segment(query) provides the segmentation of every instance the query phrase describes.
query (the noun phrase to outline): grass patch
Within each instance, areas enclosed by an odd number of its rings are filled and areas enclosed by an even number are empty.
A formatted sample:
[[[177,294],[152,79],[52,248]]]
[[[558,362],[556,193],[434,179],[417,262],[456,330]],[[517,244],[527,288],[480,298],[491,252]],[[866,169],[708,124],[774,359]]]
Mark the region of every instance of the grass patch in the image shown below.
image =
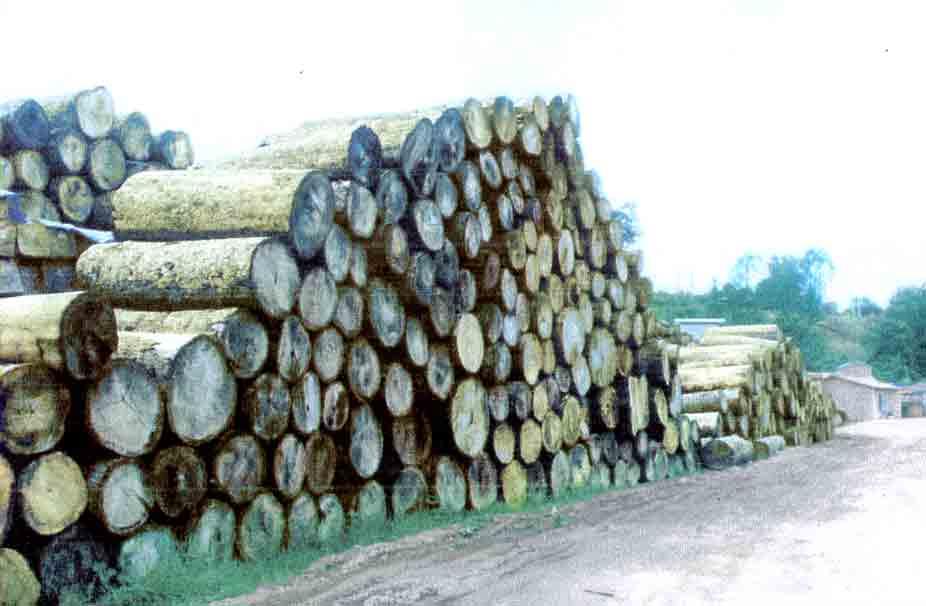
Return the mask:
[[[256,562],[213,562],[180,558],[166,563],[142,579],[123,581],[108,572],[105,578],[105,594],[94,601],[91,596],[79,593],[66,593],[61,596],[61,604],[65,606],[92,604],[99,606],[165,606],[200,606],[214,601],[250,593],[262,586],[284,584],[303,573],[320,558],[360,546],[390,541],[429,530],[457,525],[461,528],[456,541],[464,542],[473,538],[500,516],[518,514],[539,514],[529,521],[536,529],[557,528],[568,525],[573,519],[564,509],[570,505],[587,500],[597,495],[618,490],[614,488],[585,487],[569,491],[556,499],[533,493],[521,507],[513,508],[499,502],[482,511],[467,511],[455,513],[432,509],[391,520],[385,525],[353,524],[342,541],[336,544],[286,552],[276,557]]]

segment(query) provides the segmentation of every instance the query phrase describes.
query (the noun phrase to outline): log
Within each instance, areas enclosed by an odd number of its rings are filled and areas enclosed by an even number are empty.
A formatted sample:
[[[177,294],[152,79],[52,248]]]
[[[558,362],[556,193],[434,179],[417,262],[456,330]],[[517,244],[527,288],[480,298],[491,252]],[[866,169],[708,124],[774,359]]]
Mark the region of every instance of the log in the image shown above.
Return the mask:
[[[486,392],[481,382],[475,378],[468,378],[458,385],[451,402],[450,413],[450,423],[455,446],[459,452],[466,456],[474,457],[483,450],[487,442],[489,434],[489,421],[486,408]]]
[[[585,332],[579,312],[574,308],[568,307],[558,314],[554,340],[559,355],[566,364],[573,365],[585,348]]]
[[[21,188],[39,191],[45,190],[49,182],[50,175],[49,168],[42,154],[33,150],[20,150],[12,156],[16,185]]]
[[[612,431],[617,429],[619,417],[618,414],[618,392],[613,386],[609,385],[599,389],[591,400],[592,404],[591,409],[593,413],[592,420],[595,426],[603,429]]]
[[[146,524],[155,504],[155,494],[146,474],[136,461],[129,459],[116,459],[98,463],[89,470],[87,483],[88,487],[88,509],[102,524],[107,531],[117,536],[129,536]]]
[[[242,561],[256,561],[269,559],[282,553],[285,535],[286,521],[284,508],[273,494],[265,492],[259,495],[245,507],[240,519],[236,541],[237,552]]]
[[[82,471],[75,461],[62,452],[52,452],[33,460],[18,476],[19,514],[27,526],[37,534],[47,536],[59,533],[78,520],[88,505],[88,493],[87,484]]]
[[[76,240],[73,233],[45,226],[38,220],[47,220],[61,222],[61,217],[58,208],[41,192],[30,190],[23,194],[20,203],[20,209],[30,222],[16,226],[16,256],[26,258],[71,260],[77,256]]]
[[[474,312],[478,298],[478,289],[477,280],[474,273],[467,269],[462,269],[459,274],[459,279],[454,290],[453,296],[457,314],[466,314]]]
[[[49,195],[57,204],[64,219],[72,223],[81,224],[86,222],[91,216],[96,199],[94,193],[84,179],[78,176],[65,176],[53,179],[48,186]]]
[[[528,476],[525,467],[517,461],[513,461],[503,467],[500,478],[502,498],[507,505],[514,508],[518,508],[522,506],[526,503],[528,496]]]
[[[498,499],[498,471],[491,459],[483,452],[473,457],[467,469],[468,502],[471,508],[478,511],[493,505]]]
[[[478,215],[466,211],[456,213],[453,217],[449,234],[451,240],[459,249],[462,253],[465,260],[474,260],[478,259],[480,249],[482,245],[482,230]]]
[[[109,304],[82,291],[48,295],[34,295],[0,300],[0,361],[41,363],[60,371],[64,371],[77,380],[97,378],[118,344],[115,317]]]
[[[350,267],[350,258],[353,248],[352,243],[347,233],[341,226],[337,225],[333,225],[326,238],[323,250],[323,254],[326,268],[334,281],[339,284],[343,282],[348,276]]]
[[[177,564],[180,556],[180,546],[173,529],[168,527],[153,524],[148,526],[139,533],[124,541],[118,546],[116,557],[117,566],[123,578],[128,581],[137,581],[152,573],[160,567],[170,564]]]
[[[408,204],[408,191],[399,173],[393,170],[387,170],[380,175],[376,195],[377,206],[384,225],[397,224],[405,215]]]
[[[313,350],[313,367],[317,373],[320,380],[325,383],[333,381],[340,375],[345,362],[345,343],[341,334],[335,327],[329,327],[321,331],[315,339]]]
[[[431,394],[440,400],[447,400],[454,385],[455,375],[450,350],[445,344],[433,344],[430,348],[430,355],[426,370],[426,378],[428,387]]]
[[[351,529],[357,529],[362,527],[373,528],[382,528],[387,523],[387,500],[385,491],[381,484],[374,480],[368,480],[351,499],[350,512]]]
[[[219,500],[209,499],[203,503],[196,513],[192,517],[184,529],[183,551],[186,556],[195,559],[218,563],[223,562],[229,562],[234,558],[237,523],[234,510],[227,504]]]
[[[288,383],[296,383],[308,370],[312,355],[311,342],[309,335],[298,316],[290,315],[285,318],[280,329],[280,333],[276,346],[276,367],[280,377]]]
[[[712,412],[718,412],[725,413],[729,411],[730,403],[736,402],[745,395],[737,388],[730,388],[726,389],[722,389],[703,391],[697,391],[683,394],[682,399],[682,410],[687,413]]]
[[[149,123],[145,115],[139,112],[133,112],[116,120],[112,131],[113,138],[117,140],[124,151],[127,159],[134,161],[145,162],[149,160],[151,155],[153,140]]]
[[[435,269],[435,281],[441,286],[451,291],[459,280],[460,264],[459,257],[456,248],[452,242],[445,238],[444,242],[440,250],[434,255]]]
[[[532,386],[537,384],[543,364],[543,350],[539,339],[531,333],[527,333],[521,336],[519,351],[520,370],[523,377],[527,384]]]
[[[175,518],[184,513],[194,510],[205,496],[208,481],[206,466],[195,450],[187,446],[177,446],[158,451],[153,463],[150,478],[155,501],[162,512],[170,518]]]
[[[546,414],[552,410],[551,401],[554,397],[558,398],[558,394],[551,396],[550,392],[551,382],[547,379],[539,381],[532,391],[531,402],[531,414],[536,421],[542,422]]]
[[[486,404],[490,418],[497,423],[503,423],[508,419],[510,412],[509,389],[507,383],[497,385],[488,389],[486,399]]]
[[[575,489],[581,489],[588,485],[592,472],[592,465],[589,457],[588,450],[584,444],[579,444],[569,450],[568,453],[572,474],[572,487]]]
[[[151,151],[151,160],[162,163],[174,170],[184,170],[190,168],[194,161],[194,151],[189,137],[186,132],[169,130],[153,136],[153,143]]]
[[[291,399],[293,418],[293,428],[302,435],[307,435],[319,430],[321,425],[322,409],[322,397],[321,386],[318,376],[313,372],[308,372],[303,377],[291,390]]]
[[[591,333],[588,340],[588,366],[593,384],[601,389],[613,383],[618,373],[618,355],[617,344],[609,331],[602,328],[595,328]]]
[[[436,495],[439,508],[444,511],[453,512],[460,512],[465,508],[467,500],[467,480],[460,466],[450,456],[440,456],[434,465],[433,480],[433,491]]]
[[[336,469],[337,458],[337,451],[333,439],[326,433],[316,432],[309,436],[305,444],[307,457],[306,474],[306,488],[315,495],[321,495],[331,489]]]
[[[515,381],[508,384],[510,406],[509,406],[515,417],[518,421],[524,421],[530,417],[532,410],[532,390],[526,382],[519,381]]]
[[[280,439],[275,448],[272,465],[272,473],[275,489],[283,499],[289,500],[295,499],[301,491],[305,481],[307,454],[304,442],[300,440],[292,433],[287,433]]]
[[[50,136],[50,123],[47,113],[39,103],[33,99],[24,99],[0,104],[0,146],[6,150],[23,149],[29,149],[38,150],[46,146]]]
[[[716,470],[723,469],[752,462],[754,453],[752,442],[735,435],[710,439],[707,443],[702,445],[700,449],[700,456],[705,467]]]
[[[104,138],[92,142],[89,146],[85,171],[90,184],[99,191],[106,192],[119,189],[125,182],[127,178],[127,167],[124,153],[115,140]]]
[[[391,348],[399,344],[404,334],[405,324],[405,310],[398,292],[380,279],[374,279],[370,281],[367,294],[370,325],[379,341],[384,347]]]
[[[381,369],[378,355],[366,339],[360,338],[352,342],[348,358],[348,377],[351,391],[355,396],[364,401],[370,401],[379,390],[381,382]]]
[[[501,258],[495,251],[487,251],[482,259],[483,270],[479,282],[481,286],[481,292],[487,294],[494,293],[499,286],[502,273]]]
[[[110,564],[110,551],[88,525],[77,523],[62,533],[56,535],[38,552],[36,569],[41,582],[43,596],[52,603],[69,592],[98,600],[110,586],[110,581],[115,572]]]
[[[344,428],[350,416],[350,400],[347,389],[339,380],[328,385],[325,390],[322,407],[322,423],[325,429],[331,432],[337,432]]]
[[[755,325],[743,325],[710,327],[705,330],[705,337],[735,336],[740,337],[747,337],[755,339],[761,339],[775,342],[779,342],[783,340],[782,334],[778,326],[774,324],[759,324]]]
[[[403,176],[410,185],[413,193],[419,196],[429,196],[433,192],[438,164],[437,150],[434,141],[434,126],[430,118],[421,118],[402,143],[399,155],[399,162]]]
[[[14,489],[16,480],[13,468],[8,460],[0,453],[0,546],[5,543],[7,533],[11,529],[13,517],[13,505]]]
[[[285,543],[286,549],[290,551],[305,550],[316,546],[319,541],[319,534],[320,514],[313,495],[303,492],[293,500],[286,509],[286,530]]]
[[[428,337],[423,325],[419,318],[415,317],[410,317],[406,319],[405,337],[407,357],[412,364],[420,368],[426,366],[430,357],[430,350]]]
[[[342,506],[338,498],[332,494],[325,494],[320,497],[318,505],[320,521],[319,520],[318,533],[319,541],[324,544],[330,544],[338,542],[342,540],[345,534],[346,516]]]
[[[685,392],[707,391],[721,389],[740,388],[746,391],[751,391],[754,379],[753,367],[750,365],[711,367],[683,367],[678,370]]]
[[[648,390],[648,384],[645,377],[631,377],[627,378],[627,383],[621,386],[624,392],[621,395],[622,401],[625,401],[628,408],[628,424],[630,432],[635,435],[639,432],[646,428],[650,421],[650,410]]]
[[[509,424],[503,422],[496,425],[492,432],[492,453],[497,461],[503,465],[506,465],[514,459],[516,448],[516,435]]]
[[[403,465],[423,467],[430,462],[433,442],[433,436],[431,426],[426,416],[421,413],[391,420],[391,440],[393,453]]]
[[[431,300],[429,306],[429,314],[433,330],[437,337],[443,339],[449,336],[455,324],[455,311],[454,307],[453,296],[449,290],[439,287],[434,287],[432,291]]]
[[[436,277],[436,268],[434,256],[427,252],[418,252],[411,256],[406,274],[406,280],[407,290],[413,294],[415,300],[419,305],[426,306],[430,305]]]
[[[393,362],[387,368],[384,387],[384,397],[388,411],[395,417],[402,417],[411,414],[414,396],[412,377],[408,371],[399,363]]]
[[[284,242],[278,240],[255,238],[222,239],[221,240],[165,243],[124,242],[91,246],[80,258],[77,265],[78,280],[97,294],[124,308],[159,310],[171,310],[241,306],[261,309],[270,317],[281,319],[293,309],[300,280],[299,269]],[[305,296],[300,296],[300,308],[304,305]]]
[[[558,498],[565,495],[567,491],[572,490],[573,482],[571,460],[567,452],[561,450],[556,453],[548,464],[548,472],[550,493],[553,498]]]
[[[432,252],[437,252],[442,248],[444,241],[444,226],[442,216],[436,204],[430,199],[422,198],[415,201],[411,208],[409,222],[409,234],[415,245],[420,246]]]
[[[716,412],[704,412],[700,413],[686,413],[684,417],[695,423],[698,428],[699,437],[719,437],[723,434],[722,429],[722,417],[720,413]]]
[[[650,409],[650,418],[656,423],[663,426],[667,424],[670,418],[667,399],[664,391],[659,388],[654,388],[649,391],[650,395],[649,403]]]
[[[571,368],[573,386],[575,393],[581,397],[585,397],[588,393],[592,385],[592,381],[589,367],[587,362],[585,356],[581,355],[577,357],[575,364],[574,363]]]
[[[218,490],[229,498],[232,504],[239,505],[249,502],[257,495],[265,480],[267,462],[263,448],[254,435],[240,434],[227,438],[216,450],[212,461],[211,476]]]
[[[478,159],[482,179],[491,190],[496,190],[500,188],[503,182],[503,177],[497,159],[491,150],[486,149],[479,152]]]
[[[393,483],[391,494],[391,507],[394,517],[400,518],[425,507],[427,499],[428,488],[426,479],[421,470],[416,467],[408,466],[403,469]]]
[[[41,593],[41,586],[28,562],[19,552],[9,548],[0,548],[0,593],[3,597],[3,606],[34,606],[38,603]]]
[[[714,346],[690,346],[678,348],[678,366],[735,366],[753,364],[771,364],[772,352],[775,348],[775,344],[764,341],[762,345],[736,345]]]
[[[372,409],[368,404],[363,404],[350,411],[350,439],[349,460],[354,471],[363,479],[370,479],[379,470],[383,457],[384,439],[381,426]]]
[[[482,239],[484,244],[487,244],[493,240],[493,230],[491,214],[486,204],[482,204],[478,209],[477,213],[482,231]]]
[[[532,419],[527,419],[522,424],[517,436],[517,444],[518,454],[521,461],[528,465],[532,464],[538,460],[544,447],[544,438],[541,424]]]
[[[63,436],[71,404],[71,396],[61,377],[42,364],[24,364],[6,365],[0,364],[0,418],[0,449],[16,455],[36,455],[53,449]]]
[[[91,139],[96,139],[108,136],[116,124],[113,100],[108,90],[101,86],[82,91],[72,95],[44,100],[42,104],[49,120],[55,127],[68,127],[77,129],[85,136]]]
[[[563,401],[562,420],[562,436],[564,445],[571,448],[578,442],[581,436],[581,426],[583,419],[580,401],[571,394],[566,396]]]
[[[438,207],[444,220],[451,219],[456,212],[459,202],[459,193],[456,186],[450,176],[443,172],[438,172],[434,189],[434,200]]]

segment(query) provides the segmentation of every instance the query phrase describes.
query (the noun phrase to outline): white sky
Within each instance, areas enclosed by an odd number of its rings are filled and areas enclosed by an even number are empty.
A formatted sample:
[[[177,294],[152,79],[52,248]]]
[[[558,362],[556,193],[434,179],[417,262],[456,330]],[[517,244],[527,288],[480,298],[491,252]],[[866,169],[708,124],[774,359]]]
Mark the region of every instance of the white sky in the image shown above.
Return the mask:
[[[647,272],[659,288],[699,290],[726,279],[735,259],[744,253],[801,255],[809,247],[824,248],[836,265],[828,296],[843,305],[853,296],[868,296],[884,305],[898,286],[926,282],[926,222],[924,218],[926,150],[926,4],[917,1],[741,0],[540,1],[394,2],[276,2],[242,3],[163,0],[146,4],[101,1],[65,2],[0,0],[4,55],[0,79],[0,98],[55,95],[104,83],[113,93],[118,111],[145,111],[155,129],[178,128],[190,131],[200,161],[251,148],[265,135],[291,128],[306,120],[365,112],[387,112],[497,94],[519,97],[573,91],[579,98],[586,165],[600,172],[612,203],[638,202]]]

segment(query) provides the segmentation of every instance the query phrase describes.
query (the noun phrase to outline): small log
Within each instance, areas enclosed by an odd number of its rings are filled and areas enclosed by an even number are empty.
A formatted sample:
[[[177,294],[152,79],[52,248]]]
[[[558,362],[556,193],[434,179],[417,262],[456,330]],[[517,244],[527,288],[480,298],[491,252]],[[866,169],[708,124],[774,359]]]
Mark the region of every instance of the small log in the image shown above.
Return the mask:
[[[220,492],[226,495],[234,505],[244,504],[252,500],[258,493],[265,480],[267,462],[263,448],[254,436],[249,434],[241,434],[227,438],[216,450],[212,462],[211,476]]]
[[[325,266],[332,278],[337,283],[341,283],[347,278],[350,267],[350,257],[353,248],[352,243],[347,233],[341,226],[337,225],[333,225],[326,238],[323,251],[324,255]]]
[[[588,340],[588,364],[592,383],[596,386],[602,388],[609,386],[613,383],[618,373],[618,357],[617,344],[609,331],[601,328],[595,328],[591,333]]]
[[[436,204],[430,199],[422,198],[415,201],[410,212],[410,235],[415,244],[421,246],[430,251],[435,252],[440,250],[444,242],[444,227],[442,215]]]
[[[497,469],[489,457],[482,453],[478,453],[471,461],[467,469],[468,500],[471,508],[478,511],[484,509],[495,503],[498,499],[499,488],[498,473]]]
[[[359,527],[378,528],[385,526],[387,519],[387,498],[383,486],[375,480],[368,480],[352,498],[349,508],[350,512],[351,527],[355,529]]]
[[[345,534],[346,520],[346,516],[339,499],[333,494],[325,494],[320,497],[318,504],[319,516],[318,535],[319,541],[323,544],[330,544],[338,542],[342,540]]]
[[[328,383],[340,376],[345,363],[345,343],[341,334],[334,326],[325,329],[316,336],[313,348],[313,366],[321,382]]]
[[[490,150],[486,149],[479,152],[478,157],[480,171],[483,180],[490,189],[495,190],[500,188],[503,181],[503,177],[497,160],[495,156]]]
[[[559,354],[566,364],[573,365],[585,348],[585,330],[579,312],[574,308],[570,307],[564,309],[558,316],[554,339]]]
[[[725,413],[729,411],[731,403],[739,402],[740,398],[745,396],[738,387],[737,388],[723,389],[703,391],[697,391],[683,394],[682,399],[682,411],[686,413],[713,412],[718,412]]]
[[[127,159],[134,161],[145,162],[149,160],[151,155],[153,140],[149,123],[145,115],[136,111],[116,120],[112,133],[113,138],[117,140],[124,151]]]
[[[280,439],[275,448],[272,466],[272,473],[275,489],[283,499],[292,500],[298,496],[305,482],[307,455],[305,444],[293,434],[286,434]]]
[[[428,387],[431,394],[440,400],[447,400],[454,385],[455,375],[450,350],[445,344],[433,344],[430,348],[430,355],[426,370],[426,378]]]
[[[194,161],[194,151],[189,137],[185,132],[169,130],[153,136],[153,143],[151,153],[151,160],[162,163],[174,170],[184,170],[191,167]]]
[[[525,467],[516,460],[504,466],[500,475],[502,497],[506,504],[515,508],[521,507],[527,501],[528,493],[528,476]]]
[[[428,337],[423,325],[419,318],[415,317],[410,317],[406,319],[405,337],[407,357],[412,364],[420,368],[426,366],[430,357],[430,350]]]
[[[773,324],[765,324],[763,325],[740,325],[711,327],[705,331],[705,337],[733,336],[767,340],[768,341],[779,342],[783,339],[781,331],[777,325]]]
[[[503,422],[496,426],[492,433],[492,453],[497,461],[503,465],[510,463],[514,458],[516,447],[516,436],[510,425]]]
[[[479,150],[484,149],[489,146],[493,139],[493,131],[491,122],[488,113],[478,100],[471,98],[464,103],[461,113],[468,146]]]
[[[125,580],[140,580],[160,567],[170,563],[176,564],[180,556],[180,545],[172,528],[156,525],[149,525],[139,533],[124,541],[119,545],[116,556],[117,566]]]
[[[333,319],[335,326],[345,335],[349,338],[358,337],[363,327],[363,321],[365,313],[365,305],[363,295],[359,289],[352,287],[340,287]],[[310,347],[307,351],[311,352]]]
[[[503,176],[506,180],[515,181],[519,175],[519,165],[514,151],[512,147],[506,146],[499,151],[498,156],[499,165]]]
[[[700,456],[706,468],[717,470],[752,462],[754,454],[753,442],[735,435],[710,439],[707,443],[702,445],[700,449]]]
[[[50,135],[50,127],[49,118],[42,106],[33,99],[24,99],[0,104],[0,146],[7,150],[20,149],[28,149],[39,150],[47,145]]]
[[[456,186],[450,176],[444,172],[439,172],[436,179],[434,191],[434,200],[438,207],[444,219],[451,219],[456,212],[459,202],[459,193]]]
[[[306,488],[315,495],[320,495],[330,490],[335,476],[337,459],[337,451],[333,439],[326,433],[317,432],[310,435],[305,443],[307,461],[306,468]]]
[[[459,512],[465,508],[467,500],[467,479],[459,465],[449,456],[440,456],[434,466],[433,490],[436,495],[439,508],[444,511]]]
[[[487,442],[489,433],[489,421],[486,406],[486,392],[481,382],[475,378],[468,378],[458,385],[451,402],[450,413],[450,423],[455,446],[465,456],[473,457],[482,451]]]
[[[39,535],[47,536],[59,533],[72,524],[82,515],[88,504],[88,494],[87,483],[79,466],[68,456],[61,452],[52,452],[34,460],[18,475],[19,514],[27,526]]]
[[[581,436],[583,416],[580,403],[578,399],[571,395],[567,395],[564,399],[563,403],[562,418],[562,426],[563,442],[566,447],[572,447],[578,442]]]
[[[446,289],[439,287],[434,287],[432,291],[431,300],[429,306],[429,313],[432,327],[436,336],[442,339],[447,338],[455,325],[456,317],[454,306],[453,295]]]
[[[348,376],[351,392],[361,400],[368,401],[372,399],[379,390],[382,378],[379,358],[376,352],[365,338],[359,338],[352,342],[348,358]]]
[[[237,524],[235,512],[229,505],[219,500],[209,499],[203,503],[187,524],[183,534],[183,551],[186,556],[194,559],[212,562],[229,562],[234,558],[237,529]]]
[[[434,126],[430,118],[421,118],[404,140],[399,153],[399,161],[404,178],[410,185],[414,193],[420,196],[429,196],[433,191],[438,165],[437,149],[434,143]]]
[[[592,464],[588,452],[588,450],[584,444],[579,444],[568,451],[572,473],[572,487],[576,489],[582,488],[588,485],[592,474]]]
[[[399,518],[425,507],[428,491],[426,479],[420,468],[409,466],[403,469],[393,483],[391,494],[391,507],[394,517]]]
[[[477,211],[477,215],[479,219],[482,232],[482,239],[484,244],[487,244],[493,240],[493,228],[491,215],[486,204],[482,204]]]
[[[379,207],[376,199],[369,189],[356,182],[352,182],[348,194],[346,212],[351,235],[363,239],[368,239],[374,234],[379,214]]]
[[[482,244],[482,231],[480,222],[478,216],[471,212],[458,212],[453,217],[451,227],[449,233],[451,240],[459,249],[466,260],[473,260],[478,259],[480,248]]]
[[[478,298],[478,287],[476,278],[474,273],[467,269],[462,269],[459,275],[459,279],[453,294],[458,314],[467,314],[472,313],[475,309]]]
[[[570,456],[567,452],[560,450],[553,456],[548,465],[548,470],[550,493],[555,499],[565,495],[566,492],[572,489],[573,483],[572,469]]]
[[[544,437],[541,424],[533,419],[527,419],[522,424],[517,436],[518,450],[518,454],[521,461],[528,465],[532,464],[538,460],[544,447]]]
[[[433,442],[433,436],[430,423],[424,415],[417,414],[391,420],[391,440],[393,453],[404,466],[423,466],[430,462]]]
[[[293,418],[293,428],[302,435],[307,435],[319,430],[321,425],[322,409],[322,397],[321,386],[318,376],[313,372],[308,372],[303,377],[291,390],[291,399]]]
[[[283,506],[273,494],[265,492],[259,495],[245,507],[240,519],[236,541],[238,555],[244,561],[256,561],[269,559],[282,553],[285,538],[286,518]]]
[[[337,432],[344,428],[350,416],[350,400],[347,389],[339,380],[328,385],[325,390],[322,407],[322,423],[325,429],[331,432]]]
[[[61,377],[42,364],[28,364],[6,365],[0,364],[0,411],[0,446],[12,454],[23,455],[34,455],[49,451],[55,447],[63,436],[71,404],[71,395]]]
[[[276,349],[276,367],[281,378],[289,383],[296,383],[308,370],[312,355],[311,342],[309,335],[298,316],[290,315],[285,318],[281,327]]]
[[[384,388],[384,396],[387,408],[393,417],[402,417],[411,414],[414,396],[412,377],[408,371],[399,363],[393,362],[389,366],[386,372]]]
[[[264,373],[258,377],[242,395],[240,406],[245,416],[248,427],[257,437],[268,441],[278,439],[285,431],[288,425],[292,407],[289,385],[276,373]]]
[[[515,418],[519,421],[524,421],[530,417],[532,410],[532,399],[533,391],[526,382],[518,381],[508,383],[510,406]]]
[[[382,428],[371,407],[367,404],[363,404],[351,411],[350,418],[350,437],[349,460],[354,471],[363,479],[370,479],[379,470],[383,456],[384,440]]]
[[[465,208],[470,212],[477,213],[482,204],[482,189],[480,172],[478,166],[470,161],[465,161],[460,164],[459,169],[455,175],[458,186],[460,190]]]
[[[41,586],[34,572],[27,561],[19,552],[9,548],[0,548],[0,589],[2,593],[4,606],[35,606],[38,602],[41,595]]]
[[[592,420],[596,427],[612,431],[617,429],[619,420],[618,411],[618,392],[613,386],[609,385],[599,389],[591,401],[592,405],[591,409],[593,413]]]
[[[506,382],[511,374],[513,364],[512,355],[508,346],[504,343],[499,342],[489,346],[486,350],[483,362],[482,375],[487,382],[498,385]]]
[[[481,292],[487,294],[494,293],[499,286],[502,272],[501,262],[501,258],[495,251],[487,251],[482,258],[483,271],[479,282],[481,286]]]
[[[399,344],[404,334],[405,324],[405,311],[399,295],[395,289],[378,279],[372,279],[368,287],[368,299],[369,321],[380,343],[385,347],[392,348]]]
[[[508,419],[510,411],[509,389],[507,384],[500,384],[487,389],[486,404],[490,418],[497,423],[503,423]]]
[[[90,469],[88,475],[88,509],[103,525],[107,531],[118,536],[128,536],[142,527],[147,521],[155,505],[155,496],[144,472],[137,462],[130,459],[116,459],[96,464]]]
[[[455,361],[469,373],[477,373],[482,365],[484,354],[484,343],[481,325],[478,319],[475,315],[467,313],[461,316],[457,322],[454,331],[453,352]]]
[[[337,285],[332,275],[325,268],[317,268],[307,273],[301,285],[298,298],[299,312],[306,328],[311,331],[321,330],[329,325],[334,316],[338,301]]]
[[[375,239],[375,248],[371,247],[377,254],[373,256],[377,267],[383,265],[393,274],[402,275],[407,272],[411,258],[408,235],[405,229],[397,224],[390,224],[384,226]]]
[[[18,187],[39,191],[44,191],[49,182],[50,175],[49,168],[42,154],[33,150],[20,150],[13,155],[12,159],[15,176],[15,182]]]
[[[407,288],[414,296],[415,301],[422,306],[426,306],[430,305],[436,276],[436,267],[434,257],[431,253],[425,252],[418,252],[411,256],[408,269],[406,275],[406,280]]]
[[[571,370],[573,380],[572,382],[575,393],[581,397],[586,396],[592,386],[592,382],[590,370],[584,354],[577,357],[575,364],[572,365]]]
[[[550,375],[555,372],[557,360],[556,357],[556,349],[552,339],[547,339],[542,342],[543,352],[543,357],[544,361],[542,370],[545,375]]]
[[[453,289],[456,284],[459,280],[460,264],[459,256],[453,243],[449,240],[445,238],[444,242],[440,250],[434,255],[435,269],[435,281],[441,286],[447,289]]]
[[[537,422],[542,422],[547,413],[551,411],[551,398],[549,392],[550,383],[546,380],[542,380],[532,389],[531,404],[531,415]]]
[[[79,224],[85,223],[91,216],[94,206],[96,197],[88,184],[81,176],[66,176],[53,179],[48,186],[48,190],[51,197],[57,204],[64,218],[69,222]]]
[[[120,188],[125,182],[128,175],[125,156],[121,148],[115,140],[104,138],[92,142],[89,146],[85,171],[90,184],[99,191],[112,191]]]
[[[384,226],[398,223],[405,215],[408,204],[408,191],[399,173],[393,170],[387,170],[380,175],[376,195],[376,201]]]
[[[667,424],[670,418],[667,399],[665,393],[662,389],[656,388],[650,390],[650,399],[649,403],[650,409],[650,417],[655,422],[663,426]]]
[[[197,507],[206,494],[208,480],[206,466],[195,450],[187,446],[176,446],[159,451],[153,462],[150,478],[155,501],[162,512],[169,517],[174,518]]]
[[[543,135],[537,122],[533,116],[527,116],[523,123],[521,124],[519,133],[517,138],[520,150],[523,154],[534,157],[539,156],[542,150]]]
[[[559,452],[563,444],[563,428],[561,419],[556,413],[551,411],[544,416],[541,427],[541,435],[543,450],[548,453],[554,455]]]

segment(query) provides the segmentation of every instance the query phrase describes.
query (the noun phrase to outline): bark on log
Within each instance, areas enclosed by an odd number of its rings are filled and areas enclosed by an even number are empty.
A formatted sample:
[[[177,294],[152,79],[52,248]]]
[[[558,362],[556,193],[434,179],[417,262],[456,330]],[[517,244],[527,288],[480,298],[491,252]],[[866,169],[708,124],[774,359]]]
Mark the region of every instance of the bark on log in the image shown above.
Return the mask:
[[[723,389],[692,392],[683,394],[682,399],[682,410],[687,413],[710,412],[718,412],[725,413],[729,411],[731,403],[737,402],[740,398],[746,396],[737,388]]]
[[[285,535],[286,521],[284,508],[273,494],[265,492],[257,497],[247,505],[243,512],[239,523],[236,544],[239,557],[244,561],[256,561],[269,559],[282,553]]]
[[[746,391],[751,391],[754,379],[753,367],[749,365],[740,365],[742,366],[708,367],[704,368],[698,367],[687,368],[683,367],[678,370],[685,392],[705,391],[734,388],[740,388]]]
[[[700,447],[700,454],[704,467],[717,470],[748,463],[753,460],[753,443],[739,436],[732,435],[712,439]]]
[[[348,375],[351,391],[355,396],[364,401],[370,401],[379,390],[381,382],[381,369],[378,355],[365,338],[359,338],[352,343],[348,357]]]
[[[437,498],[439,508],[444,511],[459,512],[465,508],[467,500],[467,481],[462,469],[451,457],[443,456],[436,460],[433,485]]]
[[[349,459],[354,471],[363,479],[370,479],[379,470],[383,457],[384,436],[380,423],[369,404],[364,404],[351,411],[350,418],[350,454]]]
[[[341,334],[335,327],[329,327],[317,335],[313,347],[313,367],[318,374],[319,379],[324,383],[328,383],[340,376],[345,363],[345,343]]]
[[[319,430],[321,425],[322,409],[322,395],[321,386],[318,376],[313,372],[309,372],[292,388],[291,397],[293,416],[293,428],[302,435],[307,435]]]
[[[18,476],[19,511],[25,524],[39,535],[47,536],[59,533],[78,520],[88,505],[88,493],[87,484],[82,471],[75,461],[62,452],[52,452],[32,461]]]
[[[127,242],[91,246],[80,258],[77,265],[78,281],[119,307],[155,310],[170,310],[242,306],[262,309],[270,317],[281,319],[293,309],[300,280],[299,269],[284,242],[278,240],[255,238],[221,240],[166,243]]]
[[[195,450],[186,446],[177,446],[159,451],[153,462],[150,478],[155,501],[162,512],[170,518],[175,518],[197,507],[206,494],[208,480],[206,466]]]
[[[155,505],[155,496],[150,483],[144,472],[137,462],[130,459],[117,459],[111,461],[101,462],[90,468],[88,475],[88,509],[103,525],[106,530],[118,536],[128,536],[142,527],[147,521]]]
[[[218,563],[223,562],[229,562],[234,558],[237,524],[235,512],[228,504],[218,500],[210,499],[203,504],[185,527],[183,543],[183,550],[186,556],[195,559]]]
[[[498,500],[498,471],[491,459],[482,452],[472,458],[467,470],[468,500],[471,508],[478,511],[489,507]]]
[[[241,434],[227,438],[216,450],[212,463],[211,476],[214,480],[219,491],[225,494],[234,505],[244,504],[252,500],[258,493],[265,480],[267,462],[263,448],[255,437],[249,434]]]
[[[306,488],[315,495],[321,495],[331,489],[336,469],[337,459],[337,452],[334,441],[325,433],[317,432],[310,435],[306,442],[307,463],[306,470]]]
[[[285,435],[280,439],[275,448],[272,466],[272,473],[274,481],[274,487],[283,499],[291,500],[297,497],[302,489],[305,481],[307,454],[304,442],[300,440],[293,434],[289,433]]]
[[[3,604],[11,606],[35,606],[38,602],[41,595],[41,586],[28,562],[19,552],[9,548],[0,548],[0,593],[3,597]]]
[[[428,493],[427,481],[421,470],[416,467],[409,466],[403,469],[393,483],[391,494],[391,507],[394,517],[399,518],[425,507]]]
[[[97,379],[118,343],[115,317],[109,303],[83,292],[71,292],[48,295],[37,295],[0,299],[0,361],[41,363],[60,371],[65,371],[77,380]]]
[[[71,404],[71,394],[58,375],[42,364],[24,364],[6,365],[0,364],[0,448],[15,455],[36,455],[53,449],[63,436]]]
[[[465,456],[474,457],[483,450],[487,442],[489,433],[489,421],[486,408],[486,394],[485,389],[480,381],[474,378],[468,378],[459,384],[451,401],[450,414],[450,421],[455,447]]]

